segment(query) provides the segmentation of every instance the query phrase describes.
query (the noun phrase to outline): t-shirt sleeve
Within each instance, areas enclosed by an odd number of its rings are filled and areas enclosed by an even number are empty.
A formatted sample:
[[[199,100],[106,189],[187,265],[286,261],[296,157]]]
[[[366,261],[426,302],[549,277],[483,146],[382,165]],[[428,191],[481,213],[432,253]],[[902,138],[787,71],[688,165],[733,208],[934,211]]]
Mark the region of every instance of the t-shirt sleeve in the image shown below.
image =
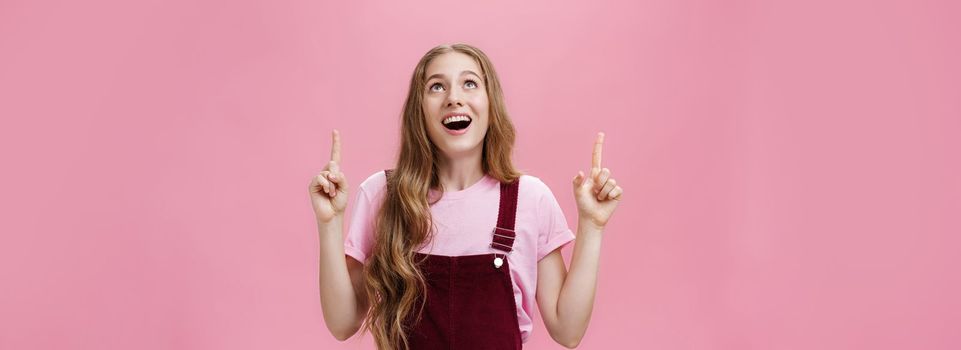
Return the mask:
[[[565,216],[551,190],[545,184],[539,183],[543,188],[543,192],[540,198],[537,209],[539,225],[539,232],[537,254],[537,260],[539,261],[556,249],[560,248],[564,246],[575,239],[575,235],[568,225]]]
[[[371,251],[374,241],[374,218],[376,214],[371,198],[365,190],[363,186],[359,186],[357,197],[353,212],[350,219],[347,234],[345,237],[344,246],[345,254],[352,257],[363,264]]]

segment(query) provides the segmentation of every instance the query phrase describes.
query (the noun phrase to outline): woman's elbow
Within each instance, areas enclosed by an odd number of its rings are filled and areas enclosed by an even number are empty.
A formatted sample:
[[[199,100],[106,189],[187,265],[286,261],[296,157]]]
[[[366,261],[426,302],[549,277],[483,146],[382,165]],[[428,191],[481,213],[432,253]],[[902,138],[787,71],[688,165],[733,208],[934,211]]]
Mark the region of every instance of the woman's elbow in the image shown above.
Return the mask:
[[[328,329],[330,333],[334,336],[334,338],[341,342],[345,341],[353,336],[357,332],[358,328],[356,327],[332,327],[328,324]]]
[[[571,349],[575,349],[579,344],[581,340],[581,338],[574,338],[562,341],[558,341],[558,343],[566,348]]]
[[[554,341],[560,345],[564,347],[569,349],[573,349],[577,347],[581,341],[582,337],[563,333],[565,332],[549,332]]]
[[[352,334],[344,332],[342,332],[338,334],[334,334],[335,339],[336,339],[341,342],[343,342],[350,338],[352,335]]]
[[[345,341],[353,336],[356,332],[342,331],[338,331],[340,332],[332,332],[332,333],[337,340],[341,342]]]

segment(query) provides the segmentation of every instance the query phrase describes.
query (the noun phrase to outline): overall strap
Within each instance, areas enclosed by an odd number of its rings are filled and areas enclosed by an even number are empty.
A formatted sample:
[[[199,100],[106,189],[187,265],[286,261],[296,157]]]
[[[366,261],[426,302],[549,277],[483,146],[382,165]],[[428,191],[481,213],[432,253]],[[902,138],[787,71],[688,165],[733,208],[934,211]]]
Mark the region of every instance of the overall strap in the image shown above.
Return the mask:
[[[500,183],[500,193],[499,208],[497,224],[493,230],[493,239],[491,245],[492,248],[507,252],[510,252],[515,238],[515,221],[518,197],[519,184],[520,178],[511,183]]]

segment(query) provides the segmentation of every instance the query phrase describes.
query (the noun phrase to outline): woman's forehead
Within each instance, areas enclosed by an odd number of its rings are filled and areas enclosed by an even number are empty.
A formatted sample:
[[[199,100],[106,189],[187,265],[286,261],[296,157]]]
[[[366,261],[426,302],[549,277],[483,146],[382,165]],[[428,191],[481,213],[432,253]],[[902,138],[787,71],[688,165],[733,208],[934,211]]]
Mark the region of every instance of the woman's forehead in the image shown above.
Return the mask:
[[[425,74],[428,80],[434,77],[444,77],[449,78],[472,73],[480,77],[482,72],[478,64],[471,56],[458,52],[446,53],[434,58],[428,65]]]

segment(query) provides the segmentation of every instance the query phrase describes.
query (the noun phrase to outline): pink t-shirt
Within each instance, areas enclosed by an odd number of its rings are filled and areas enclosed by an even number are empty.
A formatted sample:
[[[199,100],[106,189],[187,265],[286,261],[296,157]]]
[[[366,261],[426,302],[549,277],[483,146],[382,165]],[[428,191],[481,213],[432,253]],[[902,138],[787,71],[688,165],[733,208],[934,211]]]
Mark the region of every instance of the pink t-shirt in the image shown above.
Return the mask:
[[[513,249],[507,258],[511,276],[522,342],[526,342],[533,328],[532,319],[537,279],[537,262],[554,250],[574,240],[574,236],[556,199],[550,189],[539,178],[523,174],[520,179]],[[502,252],[491,248],[492,231],[497,222],[499,198],[499,182],[486,174],[480,181],[460,191],[447,191],[431,209],[436,231],[432,242],[427,243],[419,252],[432,255],[458,256]],[[345,241],[345,253],[363,263],[371,251],[374,240],[374,220],[383,200],[386,188],[385,171],[378,171],[360,184]]]

